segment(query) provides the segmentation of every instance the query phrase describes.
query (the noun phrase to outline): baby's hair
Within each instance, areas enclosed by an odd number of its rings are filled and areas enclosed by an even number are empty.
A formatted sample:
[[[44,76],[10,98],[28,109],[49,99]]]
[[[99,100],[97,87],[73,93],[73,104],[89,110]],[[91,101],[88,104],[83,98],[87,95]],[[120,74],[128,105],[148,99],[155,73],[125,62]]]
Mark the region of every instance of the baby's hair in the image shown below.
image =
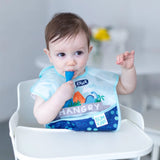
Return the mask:
[[[54,42],[58,40],[59,39],[76,35],[81,31],[85,33],[88,43],[88,47],[90,44],[90,38],[91,34],[89,29],[87,25],[82,18],[75,14],[71,13],[58,13],[54,15],[54,16],[51,20],[47,25],[46,27],[45,34],[46,46],[48,50],[49,48],[49,43],[52,39],[53,41],[51,42]]]

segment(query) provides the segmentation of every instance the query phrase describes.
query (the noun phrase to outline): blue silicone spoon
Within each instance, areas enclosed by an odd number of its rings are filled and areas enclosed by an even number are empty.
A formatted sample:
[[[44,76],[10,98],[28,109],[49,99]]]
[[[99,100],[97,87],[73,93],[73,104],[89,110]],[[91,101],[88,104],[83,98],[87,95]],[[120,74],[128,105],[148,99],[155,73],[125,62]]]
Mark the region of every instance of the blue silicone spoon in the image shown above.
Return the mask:
[[[66,82],[70,81],[73,77],[74,75],[74,71],[65,71],[65,74]],[[66,100],[65,107],[68,107],[71,103],[72,105],[72,99],[69,99],[67,102]]]
[[[74,75],[74,71],[65,71],[65,74],[66,82],[70,81],[73,77]]]

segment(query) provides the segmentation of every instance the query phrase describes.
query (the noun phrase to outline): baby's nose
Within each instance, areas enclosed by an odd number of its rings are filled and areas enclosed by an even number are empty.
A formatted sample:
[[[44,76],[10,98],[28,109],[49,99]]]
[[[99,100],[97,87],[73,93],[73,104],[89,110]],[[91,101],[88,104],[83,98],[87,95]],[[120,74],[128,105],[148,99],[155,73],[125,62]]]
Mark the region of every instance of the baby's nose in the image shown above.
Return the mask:
[[[76,62],[74,58],[69,58],[67,64],[68,66],[72,66],[76,65]]]

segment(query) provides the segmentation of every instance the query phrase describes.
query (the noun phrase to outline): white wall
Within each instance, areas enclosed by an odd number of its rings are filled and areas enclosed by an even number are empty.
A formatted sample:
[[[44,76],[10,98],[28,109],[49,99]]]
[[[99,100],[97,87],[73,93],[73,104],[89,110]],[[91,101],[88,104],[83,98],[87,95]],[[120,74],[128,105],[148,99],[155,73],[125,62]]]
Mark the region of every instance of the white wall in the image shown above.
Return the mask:
[[[137,51],[143,51],[147,50],[149,52],[160,52],[159,38],[160,34],[160,21],[158,17],[160,14],[160,1],[158,0],[118,0],[120,1],[114,0],[63,0],[55,1],[50,1],[50,7],[48,11],[50,16],[54,14],[52,13],[64,11],[70,12],[74,12],[80,15],[89,25],[96,24],[103,26],[106,26],[110,25],[117,28],[123,28],[127,29],[130,33],[130,39],[128,43],[128,49],[133,49],[133,48]]]
[[[0,83],[0,121],[8,118],[15,109],[17,104],[16,97],[16,86],[20,81],[37,77],[40,70],[35,65],[35,58],[43,54],[43,48],[45,47],[44,36],[44,28],[47,23],[55,13],[65,11],[78,13],[89,25],[96,24],[102,26],[106,26],[110,25],[117,28],[126,28],[130,33],[130,38],[127,45],[127,49],[135,49],[139,53],[147,50],[146,54],[149,53],[154,55],[154,52],[160,52],[159,38],[160,34],[160,22],[158,17],[160,14],[160,0],[154,0],[114,0],[13,0],[15,1],[7,0],[0,0],[0,76],[1,74]]]
[[[153,1],[147,0],[131,0],[130,4],[131,8],[130,13],[130,18],[128,26],[129,30],[130,29],[132,40],[130,43],[139,48],[146,51],[151,54],[155,52],[160,52],[159,38],[160,36],[160,22],[159,18],[160,12],[160,1],[158,0],[151,0]]]
[[[63,0],[57,1],[59,0],[55,1],[50,1],[50,4],[48,12],[49,16],[52,16],[54,13],[59,12],[73,12],[79,14],[89,25],[96,24],[97,24],[101,26],[111,25],[121,27],[125,27],[128,22],[128,15],[129,9],[128,7],[130,3],[126,0],[117,1],[113,0],[98,0],[100,1],[94,0],[69,0]]]
[[[42,0],[29,0],[25,1],[21,0],[13,0],[15,1],[7,0],[0,0],[0,76],[0,121],[7,119],[13,112],[16,108],[17,103],[16,90],[17,85],[20,81],[33,78],[38,76],[39,70],[35,65],[34,61],[37,56],[43,53],[44,43],[44,29],[46,22],[47,8],[48,4]]]

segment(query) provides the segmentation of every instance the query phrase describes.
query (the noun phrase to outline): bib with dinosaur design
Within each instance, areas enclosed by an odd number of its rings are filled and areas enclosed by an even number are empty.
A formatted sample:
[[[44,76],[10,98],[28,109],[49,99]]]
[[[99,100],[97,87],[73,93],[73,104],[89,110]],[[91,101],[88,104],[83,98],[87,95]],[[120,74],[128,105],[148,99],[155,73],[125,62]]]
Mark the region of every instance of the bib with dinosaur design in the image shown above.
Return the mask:
[[[68,129],[78,131],[114,131],[119,129],[120,125],[120,121],[121,119],[118,98],[116,88],[119,78],[117,74],[93,68],[87,67],[83,75],[77,77],[73,80],[75,87],[74,91],[74,95],[72,99],[66,102],[64,106],[59,113],[56,119],[46,125],[47,128],[64,129]],[[55,93],[56,89],[62,85],[62,83],[65,83],[65,77],[57,73],[57,72],[53,66],[50,66],[41,71],[40,78],[35,85],[31,89],[32,94],[37,95],[41,97],[45,100],[47,100]]]

